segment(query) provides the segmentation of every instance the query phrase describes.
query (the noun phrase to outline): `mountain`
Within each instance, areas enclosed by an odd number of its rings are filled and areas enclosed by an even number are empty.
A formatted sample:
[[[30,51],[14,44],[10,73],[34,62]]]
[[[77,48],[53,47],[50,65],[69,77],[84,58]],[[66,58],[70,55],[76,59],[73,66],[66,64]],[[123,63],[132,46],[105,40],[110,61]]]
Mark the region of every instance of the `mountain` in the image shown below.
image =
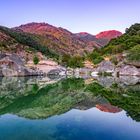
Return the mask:
[[[39,41],[41,45],[47,46],[55,52],[56,52],[59,54],[80,55],[83,55],[84,53],[93,51],[94,47],[94,44],[96,45],[96,43],[93,44],[87,42],[75,36],[76,35],[67,30],[62,28],[53,26],[46,23],[30,23],[28,24],[22,25],[18,27],[13,28],[14,31],[28,33],[32,34],[39,37],[38,41]]]
[[[97,37],[86,32],[79,32],[81,33],[76,33],[75,36],[79,39],[87,43],[87,44],[91,44],[96,47],[99,48],[103,46],[103,44],[101,44],[99,39],[95,38]]]
[[[102,39],[106,39],[110,41],[110,40],[118,37],[122,35],[122,33],[118,31],[114,30],[108,30],[110,31],[105,31],[101,32],[95,36],[97,37],[95,38]]]
[[[114,30],[110,30],[108,31],[104,31],[96,35],[92,35],[88,33],[84,32],[77,33],[76,36],[82,40],[88,42],[94,42],[96,47],[102,47],[108,44],[110,40],[118,37],[122,35],[122,33],[118,31]]]
[[[24,58],[31,59],[33,55],[39,52],[48,57],[48,58],[52,58],[56,60],[59,60],[59,62],[65,64],[69,64],[66,66],[71,66],[76,64],[83,64],[84,58],[94,50],[98,48],[98,49],[102,48],[113,38],[115,38],[122,34],[118,31],[109,31],[105,32],[104,36],[102,35],[94,35],[84,32],[77,33],[73,33],[65,29],[60,27],[56,27],[46,23],[36,23],[32,22],[34,23],[30,23],[22,25],[18,27],[10,28],[0,26],[0,49],[2,52],[11,53],[15,53],[20,55]]]
[[[43,37],[43,43],[44,41],[46,45],[57,52],[61,54],[79,55],[83,55],[86,52],[90,52],[94,50],[94,48],[100,48],[107,44],[110,40],[117,37],[118,36],[122,35],[122,33],[118,31],[106,31],[104,37],[100,37],[89,34],[90,33],[83,32],[75,34],[65,29],[60,27],[56,27],[46,23],[30,23],[28,24],[22,25],[18,27],[13,28],[14,30],[28,33],[36,35],[41,35],[39,36]],[[53,43],[50,43],[50,44],[46,41],[48,40]],[[107,38],[107,42],[106,40]]]

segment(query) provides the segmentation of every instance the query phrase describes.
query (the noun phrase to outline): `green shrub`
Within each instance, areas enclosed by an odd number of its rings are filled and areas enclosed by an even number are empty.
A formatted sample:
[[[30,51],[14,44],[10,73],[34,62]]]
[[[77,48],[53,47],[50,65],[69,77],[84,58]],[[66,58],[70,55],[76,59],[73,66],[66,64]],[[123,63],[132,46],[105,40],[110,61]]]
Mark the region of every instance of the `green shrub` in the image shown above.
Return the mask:
[[[33,61],[36,66],[39,62],[40,61],[37,55],[36,54],[33,58]]]
[[[61,59],[62,64],[68,67],[75,68],[79,67],[79,68],[84,66],[84,62],[83,64],[84,60],[84,58],[80,56],[75,56],[71,57],[70,55],[66,55],[62,56],[62,61]]]
[[[127,59],[130,61],[139,61],[140,63],[140,45],[136,45],[135,47],[131,48],[128,52]]]
[[[96,50],[94,50],[88,57],[88,59],[94,63],[94,64],[98,64],[105,59],[101,56],[101,54]]]

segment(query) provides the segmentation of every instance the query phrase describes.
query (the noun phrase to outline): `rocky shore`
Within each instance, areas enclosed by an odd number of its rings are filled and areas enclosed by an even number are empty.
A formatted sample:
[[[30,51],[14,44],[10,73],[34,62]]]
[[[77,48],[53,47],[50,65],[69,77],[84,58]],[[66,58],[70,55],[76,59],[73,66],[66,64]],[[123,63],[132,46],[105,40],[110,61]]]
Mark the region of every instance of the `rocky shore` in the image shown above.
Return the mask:
[[[107,60],[102,61],[100,64],[93,68],[79,68],[75,69],[69,68],[65,68],[59,65],[55,62],[51,60],[41,60],[39,64],[35,66],[32,61],[29,61],[29,62],[25,64],[25,60],[19,56],[15,54],[0,54],[0,77],[7,77],[18,76],[16,77],[25,76],[40,76],[47,75],[51,76],[52,75],[56,77],[67,76],[81,77],[82,76],[84,78],[91,76],[96,77],[94,76],[103,75],[109,75],[117,77],[120,76],[140,76],[140,68],[137,62],[137,65],[129,64],[122,62],[121,61],[118,65],[114,65],[111,61]]]
[[[129,64],[120,63],[117,65],[115,65],[109,61],[106,60],[102,62],[95,68],[79,68],[75,69],[69,68],[66,69],[62,68],[54,69],[47,73],[49,77],[51,75],[64,76],[64,75],[68,77],[74,76],[75,77],[80,77],[85,78],[85,79],[90,77],[93,76],[91,77],[96,77],[100,75],[109,76],[119,77],[120,76],[138,76],[139,78],[140,74],[140,68],[137,67]]]
[[[17,55],[15,54],[0,54],[0,77],[10,77],[15,76],[19,77],[26,76],[40,76],[45,74],[41,71],[37,69],[27,67],[25,64],[23,59]]]

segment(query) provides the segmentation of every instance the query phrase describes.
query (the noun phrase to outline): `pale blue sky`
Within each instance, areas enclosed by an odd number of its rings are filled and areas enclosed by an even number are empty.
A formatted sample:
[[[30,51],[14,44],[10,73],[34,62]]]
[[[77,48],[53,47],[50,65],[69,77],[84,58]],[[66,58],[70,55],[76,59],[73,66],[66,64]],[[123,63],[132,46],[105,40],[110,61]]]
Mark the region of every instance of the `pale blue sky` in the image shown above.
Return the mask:
[[[118,30],[124,32],[125,28],[130,26],[130,25],[140,21],[140,15],[139,17],[140,9],[140,0],[0,0],[0,25],[11,27],[12,27],[31,22],[46,22],[53,25],[58,26],[60,26],[69,30],[75,33],[78,32],[88,32],[92,34],[95,34],[101,31],[113,29]]]

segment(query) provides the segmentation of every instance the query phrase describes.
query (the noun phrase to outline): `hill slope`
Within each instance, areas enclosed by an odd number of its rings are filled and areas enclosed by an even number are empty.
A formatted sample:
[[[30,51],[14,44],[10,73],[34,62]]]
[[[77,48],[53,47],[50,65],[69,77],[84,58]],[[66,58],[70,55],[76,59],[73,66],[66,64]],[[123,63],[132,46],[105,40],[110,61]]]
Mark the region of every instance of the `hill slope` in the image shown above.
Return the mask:
[[[39,52],[49,57],[57,59],[61,63],[69,63],[68,67],[69,66],[77,64],[75,65],[77,66],[82,65],[83,57],[88,56],[86,55],[94,51],[94,49],[101,48],[109,42],[111,38],[115,38],[118,36],[115,34],[120,33],[121,36],[121,32],[115,31],[113,33],[109,31],[103,36],[98,37],[90,34],[88,33],[83,32],[75,34],[65,29],[58,27],[53,26],[46,23],[30,23],[28,24],[22,25],[18,27],[12,28],[12,29],[1,26],[0,27],[0,43],[1,47],[0,48],[2,52],[14,53],[25,54],[29,55],[32,54]]]
[[[134,65],[138,67],[140,67],[140,24],[139,25],[138,23],[133,25],[125,31],[127,32],[126,33],[116,39],[111,40],[108,45],[107,45],[98,52],[98,55],[96,54],[98,56],[102,56],[106,57],[107,56],[111,58],[113,62],[118,63],[122,61],[125,61],[125,63]]]

